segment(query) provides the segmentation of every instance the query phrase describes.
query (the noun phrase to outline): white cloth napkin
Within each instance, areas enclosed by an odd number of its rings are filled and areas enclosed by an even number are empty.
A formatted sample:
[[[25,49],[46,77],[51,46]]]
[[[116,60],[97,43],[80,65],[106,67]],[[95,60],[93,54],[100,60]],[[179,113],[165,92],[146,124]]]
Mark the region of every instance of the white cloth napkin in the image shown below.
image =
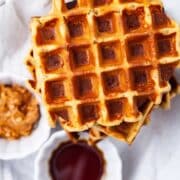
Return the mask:
[[[172,101],[172,111],[157,110],[153,113],[152,120],[149,126],[145,127],[138,136],[133,145],[130,147],[117,141],[112,140],[116,145],[118,147],[120,156],[123,160],[123,180],[180,180],[180,175],[179,171],[180,163],[180,145],[179,141],[180,137],[180,97],[178,97]],[[31,46],[29,26],[30,17],[35,16],[44,15],[48,13],[51,3],[47,0],[6,0],[5,4],[0,7],[0,71],[3,71],[28,77],[28,73],[23,63],[24,58]],[[0,161],[0,180],[33,180],[34,167],[33,166],[35,154],[22,160],[16,161]],[[165,6],[170,15],[180,22],[180,0],[164,0]],[[1,0],[0,1],[0,5],[3,4]]]
[[[30,30],[29,23],[32,16],[37,16],[44,15],[48,13],[50,8],[50,0],[40,0],[36,1],[22,0],[6,0],[4,6],[3,4],[0,8],[0,64],[0,70],[3,71],[14,73],[18,75],[27,75],[27,72],[24,66],[23,62],[24,58],[27,53],[29,48],[31,47],[30,40]]]

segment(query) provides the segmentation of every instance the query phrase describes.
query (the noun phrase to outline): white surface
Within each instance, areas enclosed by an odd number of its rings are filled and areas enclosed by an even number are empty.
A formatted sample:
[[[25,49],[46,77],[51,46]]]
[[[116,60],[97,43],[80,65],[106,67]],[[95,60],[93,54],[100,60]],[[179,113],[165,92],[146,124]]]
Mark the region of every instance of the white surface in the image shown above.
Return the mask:
[[[42,102],[40,97],[31,91],[34,94],[40,105],[40,113],[41,115],[38,123],[30,136],[20,138],[19,140],[8,141],[4,139],[0,139],[0,159],[8,160],[16,158],[17,159],[22,158],[38,150],[43,143],[49,138],[50,134],[50,128],[47,122],[46,113],[44,109],[43,107],[42,109]],[[0,73],[0,83],[8,84],[12,84],[16,83],[22,86],[27,88],[25,84],[26,84],[26,80],[25,78],[13,75],[6,74],[4,73]]]
[[[123,161],[123,180],[180,180],[180,175],[179,171],[180,163],[180,145],[179,141],[180,137],[180,96],[172,101],[172,110],[170,111],[157,110],[153,113],[152,120],[149,126],[145,127],[138,136],[133,145],[131,147],[114,140],[113,141],[119,149],[119,153]],[[22,62],[24,57],[27,53],[30,46],[29,33],[28,25],[30,17],[43,14],[47,14],[49,7],[49,0],[8,0],[6,5],[0,7],[0,63],[1,61],[0,70],[7,71],[20,75],[27,76],[28,74]],[[33,175],[34,169],[33,165],[34,155],[20,161],[0,161],[0,180],[33,180]],[[165,6],[168,12],[180,22],[180,0],[164,0]]]
[[[57,132],[52,135],[50,139],[46,142],[38,153],[37,157],[35,161],[35,180],[41,180],[39,179],[47,180],[51,180],[51,178],[49,174],[49,160],[51,157],[53,151],[58,148],[59,144],[63,143],[68,141],[68,138],[65,132],[63,131],[59,132]],[[122,176],[121,172],[122,166],[121,161],[118,155],[118,153],[115,147],[111,142],[106,139],[107,140],[102,141],[97,144],[97,147],[103,152],[106,164],[105,170],[105,174],[103,176],[102,180],[122,180]]]

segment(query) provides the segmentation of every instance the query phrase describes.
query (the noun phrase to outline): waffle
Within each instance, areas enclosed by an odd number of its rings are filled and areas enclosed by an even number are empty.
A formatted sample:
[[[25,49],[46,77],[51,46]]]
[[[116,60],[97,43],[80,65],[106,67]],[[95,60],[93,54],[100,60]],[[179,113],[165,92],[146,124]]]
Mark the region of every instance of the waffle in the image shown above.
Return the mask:
[[[110,136],[118,139],[129,144],[131,144],[135,138],[142,127],[144,125],[148,124],[150,120],[150,113],[153,108],[153,104],[151,101],[147,101],[145,98],[141,98],[141,100],[139,100],[138,107],[144,114],[142,120],[137,122],[131,123],[124,122],[117,126],[110,127],[106,127],[98,125],[99,126],[93,126],[89,131],[89,139],[90,143],[94,143],[102,139],[107,136]],[[170,92],[163,95],[162,100],[160,106],[165,109],[170,108],[170,101],[176,94],[180,93],[180,89],[179,84],[176,79],[175,77],[171,77],[169,81],[169,82],[171,86],[172,87]],[[31,50],[26,59],[26,64],[33,78],[33,80],[29,80],[29,84],[31,88],[37,91],[36,83],[36,71],[34,61],[35,63],[32,50]],[[80,136],[76,133],[68,133],[71,140],[77,141]]]
[[[111,136],[116,138],[129,144],[131,144],[134,139],[140,130],[143,124],[147,124],[150,120],[149,115],[152,108],[152,102],[148,101],[141,100],[141,103],[138,104],[138,106],[144,114],[142,120],[136,123],[126,123],[122,123],[118,126],[112,127],[111,129],[107,129],[107,128],[100,125],[96,126],[93,126],[89,131],[89,141],[91,144],[96,142],[102,139],[108,135],[108,134]],[[26,58],[25,62],[27,67],[31,73],[33,79],[29,80],[28,83],[31,88],[37,92],[38,92],[37,83],[36,73],[35,62],[33,55],[33,51],[31,50]],[[69,135],[70,139],[76,142],[77,140],[80,136],[75,133],[66,133]],[[120,131],[120,127],[122,130],[125,126],[125,124],[126,124],[127,128],[126,129],[126,133],[125,135],[125,131]],[[168,103],[164,102],[164,105]]]
[[[92,140],[92,142],[95,142],[104,137],[104,135],[112,137],[124,142],[129,143],[127,144],[132,144],[132,143],[138,134],[138,133],[144,124],[145,126],[150,120],[150,114],[153,108],[153,106],[152,102],[148,102],[150,103],[146,105],[144,118],[140,121],[131,123],[124,122],[117,126],[110,127],[96,126],[91,129],[90,133],[90,137]],[[180,93],[180,88],[179,83],[174,76],[169,81],[170,85],[171,83],[172,88],[170,92],[163,95],[162,102],[161,101],[160,107],[164,108],[165,109],[169,109],[170,107],[170,100],[176,95]]]
[[[62,127],[69,132],[83,131],[89,129],[90,138],[95,142],[105,136],[111,136],[130,144],[134,139],[143,125],[149,123],[149,116],[151,111],[155,105],[160,105],[165,108],[170,107],[170,99],[176,95],[179,90],[175,78],[171,78],[174,70],[178,66],[179,58],[179,31],[177,23],[167,17],[160,1],[120,1],[103,0],[87,2],[82,0],[71,3],[67,5],[62,1],[58,1],[54,0],[52,10],[49,16],[33,18],[31,25],[33,41],[33,50],[28,56],[27,66],[34,78],[28,81],[31,87],[42,95],[48,114],[51,126],[55,126],[57,121],[61,123]],[[48,86],[54,84],[58,86],[60,91],[63,89],[63,97],[52,98]],[[81,109],[85,109],[85,114],[94,113],[93,119],[86,117]],[[117,107],[113,116],[113,104]],[[88,88],[80,87],[85,83]],[[59,93],[55,87],[54,92]],[[107,102],[112,102],[109,107]],[[72,137],[75,133],[70,133]]]
[[[54,0],[51,14],[45,17],[36,17],[32,19],[31,25],[33,41],[33,49],[35,60],[36,78],[37,88],[41,93],[48,112],[50,123],[54,127],[58,119],[65,130],[72,132],[75,131],[83,131],[93,127],[94,125],[107,128],[118,126],[124,123],[133,123],[141,126],[142,122],[146,119],[142,110],[138,108],[138,104],[141,99],[146,99],[154,105],[161,104],[163,95],[168,93],[171,89],[170,83],[168,82],[179,61],[179,28],[177,24],[167,17],[160,2],[158,1],[132,1],[102,0],[89,2],[80,0],[73,3],[67,7],[64,2]]]

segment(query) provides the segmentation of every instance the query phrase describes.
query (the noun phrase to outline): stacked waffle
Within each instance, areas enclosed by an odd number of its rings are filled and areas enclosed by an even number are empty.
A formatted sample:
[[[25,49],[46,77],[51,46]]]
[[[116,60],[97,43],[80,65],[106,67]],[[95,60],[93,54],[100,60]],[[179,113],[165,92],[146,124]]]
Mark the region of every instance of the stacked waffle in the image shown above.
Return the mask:
[[[28,56],[26,63],[34,78],[28,81],[33,89],[40,93],[44,101],[51,126],[55,126],[59,122],[64,129],[70,133],[88,130],[90,135],[93,140],[97,140],[105,135],[112,136],[128,143],[131,143],[138,133],[143,124],[148,122],[150,113],[153,108],[161,105],[167,107],[171,98],[179,92],[179,86],[173,74],[178,65],[180,60],[179,31],[179,25],[168,17],[165,13],[161,2],[152,0],[78,0],[64,3],[64,0],[54,0],[50,14],[44,17],[36,17],[32,18],[31,27],[32,35],[33,49]]]

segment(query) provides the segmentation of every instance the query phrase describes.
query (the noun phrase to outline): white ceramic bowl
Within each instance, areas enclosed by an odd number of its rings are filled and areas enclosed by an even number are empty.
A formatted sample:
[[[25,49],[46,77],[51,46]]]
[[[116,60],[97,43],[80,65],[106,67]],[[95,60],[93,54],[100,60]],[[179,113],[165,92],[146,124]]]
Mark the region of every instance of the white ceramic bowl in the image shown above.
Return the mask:
[[[21,139],[15,140],[8,140],[1,138],[0,139],[0,159],[6,160],[23,158],[32,153],[38,150],[41,146],[48,138],[50,134],[50,128],[48,124],[48,122],[46,118],[46,114],[42,106],[41,98],[37,95],[32,92],[26,85],[26,79],[21,77],[16,76],[3,73],[0,73],[0,83],[9,84],[17,83],[18,84],[26,88],[32,93],[34,94],[38,101],[40,106],[40,110],[41,116],[39,121],[35,128],[30,136],[19,138]]]
[[[51,157],[53,151],[63,142],[64,142],[68,141],[68,137],[67,137],[65,132],[64,131],[60,131],[58,132],[53,134],[49,140],[45,143],[38,153],[38,154],[35,161],[35,180],[41,180],[39,179],[47,180],[51,180],[51,178],[49,172],[49,160]],[[103,140],[97,144],[98,148],[103,152],[106,163],[106,167],[105,172],[106,172],[103,176],[102,180],[122,180],[122,175],[121,171],[122,169],[122,165],[121,160],[118,154],[116,147],[108,140]]]

